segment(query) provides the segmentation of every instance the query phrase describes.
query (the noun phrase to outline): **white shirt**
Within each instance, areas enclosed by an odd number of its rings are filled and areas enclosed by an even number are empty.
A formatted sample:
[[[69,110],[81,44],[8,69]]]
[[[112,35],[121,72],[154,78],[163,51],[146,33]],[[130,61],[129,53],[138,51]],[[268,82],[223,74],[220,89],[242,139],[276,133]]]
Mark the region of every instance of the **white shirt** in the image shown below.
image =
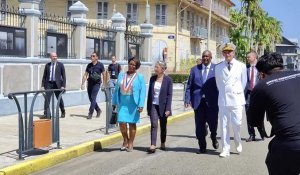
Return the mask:
[[[152,103],[153,104],[159,105],[159,97],[161,86],[161,82],[157,82],[157,80],[154,85],[154,97]]]
[[[205,76],[207,80],[207,76],[211,66],[211,63],[208,64],[210,65],[204,66],[206,65],[202,64],[202,73],[201,71],[203,78]],[[205,69],[207,69],[206,72],[206,77],[204,74]]]

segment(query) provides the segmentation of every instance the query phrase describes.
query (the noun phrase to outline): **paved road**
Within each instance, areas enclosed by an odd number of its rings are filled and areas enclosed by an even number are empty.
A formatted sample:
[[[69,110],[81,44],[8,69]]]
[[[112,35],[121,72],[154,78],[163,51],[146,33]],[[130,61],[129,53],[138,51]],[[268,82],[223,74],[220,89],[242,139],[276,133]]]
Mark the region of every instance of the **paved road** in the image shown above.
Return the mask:
[[[208,150],[207,154],[196,154],[197,149],[197,142],[194,135],[194,119],[189,117],[168,125],[167,147],[167,151],[157,150],[155,154],[149,155],[145,152],[150,143],[150,135],[149,133],[136,137],[134,151],[129,153],[127,152],[120,152],[119,149],[121,142],[117,144],[98,152],[94,152],[69,161],[35,174],[36,175],[54,175],[58,174],[63,175],[77,175],[81,174],[90,175],[109,175],[130,174],[137,175],[144,174],[193,175],[214,175],[218,174],[227,175],[263,175],[268,174],[264,161],[267,153],[267,146],[269,139],[262,141],[258,141],[250,143],[243,142],[243,152],[239,155],[236,153],[234,141],[231,142],[231,156],[228,158],[219,158],[218,154],[221,150],[214,150],[211,145],[211,142],[208,138]],[[246,132],[246,125],[244,116],[242,135],[244,139],[248,136]]]

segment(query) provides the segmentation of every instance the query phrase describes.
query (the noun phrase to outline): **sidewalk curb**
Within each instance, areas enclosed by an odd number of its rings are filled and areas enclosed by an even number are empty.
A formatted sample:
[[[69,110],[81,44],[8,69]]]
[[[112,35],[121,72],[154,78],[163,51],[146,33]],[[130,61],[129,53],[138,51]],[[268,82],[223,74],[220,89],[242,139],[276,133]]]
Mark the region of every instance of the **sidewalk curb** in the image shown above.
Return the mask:
[[[75,146],[58,151],[30,160],[14,165],[1,169],[0,170],[0,175],[24,175],[36,172],[53,166],[88,153],[92,152],[96,150],[100,150],[113,144],[122,139],[122,135],[118,132],[109,136],[91,141]],[[169,118],[168,121],[169,124],[181,119],[188,117],[193,116],[194,111],[187,111]],[[150,130],[150,124],[147,124],[137,127],[137,136],[147,132]]]

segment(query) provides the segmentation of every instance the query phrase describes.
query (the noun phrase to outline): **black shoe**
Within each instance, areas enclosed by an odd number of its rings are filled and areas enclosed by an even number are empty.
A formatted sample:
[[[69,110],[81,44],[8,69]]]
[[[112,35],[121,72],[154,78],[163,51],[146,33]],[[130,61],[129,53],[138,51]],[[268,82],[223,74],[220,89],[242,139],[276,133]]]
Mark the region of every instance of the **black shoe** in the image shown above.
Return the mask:
[[[200,148],[196,153],[198,154],[202,154],[207,152],[207,150],[205,149]]]
[[[148,154],[152,154],[156,152],[156,149],[154,149],[148,148],[147,150]]]
[[[212,145],[214,149],[218,149],[219,148],[219,144],[217,140],[212,140]]]
[[[160,151],[161,150],[165,151],[166,149],[166,147],[160,147]]]
[[[88,114],[87,119],[92,119],[92,114]]]
[[[64,111],[61,115],[61,118],[65,118],[65,113]]]
[[[250,136],[246,141],[247,142],[251,142],[256,140],[254,136]]]
[[[100,109],[98,112],[97,110],[96,118],[99,118],[102,112]]]

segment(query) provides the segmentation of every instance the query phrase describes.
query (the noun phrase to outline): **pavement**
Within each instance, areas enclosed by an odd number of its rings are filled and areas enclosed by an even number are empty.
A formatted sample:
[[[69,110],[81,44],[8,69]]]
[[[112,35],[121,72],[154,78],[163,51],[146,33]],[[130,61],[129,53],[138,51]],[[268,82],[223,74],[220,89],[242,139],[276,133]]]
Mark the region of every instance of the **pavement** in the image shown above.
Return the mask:
[[[29,155],[25,157],[25,160],[18,160],[18,156],[17,152],[18,146],[18,115],[0,116],[0,131],[1,135],[0,140],[0,175],[9,175],[30,174],[66,161],[85,154],[108,146],[120,141],[122,137],[117,126],[109,129],[109,133],[105,135],[106,113],[106,103],[98,103],[102,111],[100,118],[95,118],[96,113],[90,121],[86,119],[88,111],[89,105],[75,106],[66,108],[66,118],[60,118],[60,142],[61,148],[57,149],[55,143],[47,147],[41,148],[44,150],[48,150],[49,153],[38,155]],[[184,117],[189,117],[193,116],[193,111],[190,109],[186,112],[183,106],[183,90],[182,86],[174,87],[172,107],[173,116],[169,117],[169,123]],[[140,123],[138,123],[137,135],[141,134],[145,132],[149,132],[150,126],[150,120],[146,113],[145,108],[142,113]],[[34,113],[34,120],[38,120],[40,115],[42,115],[43,111],[38,111]]]

